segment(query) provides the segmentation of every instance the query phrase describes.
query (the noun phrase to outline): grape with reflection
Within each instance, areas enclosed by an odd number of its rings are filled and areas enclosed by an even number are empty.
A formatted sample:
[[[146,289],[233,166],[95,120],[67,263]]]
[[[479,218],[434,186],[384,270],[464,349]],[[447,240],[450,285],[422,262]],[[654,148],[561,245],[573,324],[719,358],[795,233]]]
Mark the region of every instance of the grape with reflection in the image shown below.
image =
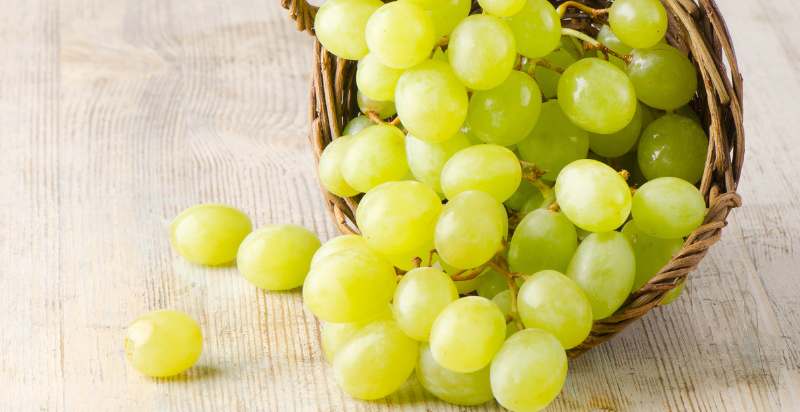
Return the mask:
[[[339,350],[347,344],[360,330],[371,323],[381,320],[389,320],[393,319],[393,315],[391,305],[387,304],[384,309],[380,311],[372,317],[365,321],[346,323],[339,323],[323,322],[321,326],[320,335],[323,352],[328,362],[332,363]]]
[[[512,71],[504,82],[497,87],[487,90],[474,92],[470,99],[467,120],[471,133],[484,142],[507,146],[513,145],[524,139],[530,132],[536,123],[541,109],[541,94],[539,88],[534,80],[526,74],[518,71]]]
[[[319,159],[318,168],[318,173],[321,185],[330,192],[341,197],[347,197],[354,196],[360,192],[353,188],[347,183],[342,175],[341,166],[345,158],[349,144],[352,142],[353,136],[344,136],[335,139],[325,147]]]
[[[443,194],[440,181],[441,172],[445,164],[450,157],[457,152],[471,145],[470,141],[465,134],[458,132],[449,139],[439,142],[433,142],[420,139],[409,133],[406,137],[406,149],[408,165],[415,179],[430,186],[439,194]]]
[[[359,115],[349,121],[342,132],[343,136],[355,135],[357,133],[367,127],[376,124],[368,117],[364,115]]]
[[[404,179],[408,173],[408,168],[405,151],[404,135],[398,128],[387,124],[380,124],[367,127],[362,130],[348,142],[345,156],[341,163],[340,168],[342,176],[348,185],[360,192],[366,192],[382,183]]]
[[[582,229],[593,232],[605,232],[617,229],[626,221],[631,209],[631,193],[626,181],[612,168],[598,161],[589,159],[582,159],[571,163],[562,170],[557,178],[555,188],[556,198],[561,209],[568,219]]]
[[[319,9],[315,17],[314,30],[317,38],[325,49],[339,57],[352,60],[358,60],[368,53],[368,49],[365,34],[368,19],[383,3],[378,0],[327,0]]]
[[[415,3],[421,7],[426,11],[433,21],[437,39],[443,36],[449,35],[459,22],[469,15],[471,4],[471,0],[437,0],[433,1],[425,0],[404,0]]]
[[[437,39],[433,20],[423,8],[410,1],[396,1],[383,5],[371,15],[366,25],[365,34],[369,51],[384,65],[398,69],[405,69],[416,65],[427,59],[431,52]]]
[[[381,119],[385,119],[393,116],[397,113],[394,101],[379,101],[371,99],[359,91],[357,93],[357,105],[362,113],[367,114],[371,112],[375,114]]]
[[[574,226],[562,213],[544,209],[537,209],[527,214],[517,226],[511,240],[508,253],[508,261],[512,271],[517,272],[531,274],[548,269],[556,270],[561,272],[565,271],[577,247],[577,234]]]
[[[589,134],[571,122],[563,112],[557,101],[550,100],[542,105],[540,117],[531,133],[517,145],[521,159],[534,164],[547,173],[542,178],[549,181],[555,180],[562,168],[573,161],[586,158],[589,148]]]
[[[508,284],[505,276],[490,268],[488,268],[485,273],[481,275],[482,279],[477,289],[479,295],[490,299],[501,292],[508,289]]]
[[[489,375],[489,366],[474,372],[466,373],[455,372],[439,365],[433,357],[429,345],[421,345],[416,371],[416,376],[421,385],[429,392],[438,398],[453,404],[466,406],[477,405],[493,400]]]
[[[459,268],[471,268],[479,266],[487,262],[501,249],[503,240],[506,234],[508,225],[506,212],[502,205],[488,194],[480,191],[473,190],[460,193],[456,196],[452,197],[444,207],[435,228],[435,246],[440,257],[451,266]]]
[[[398,325],[405,334],[418,341],[427,341],[434,321],[441,311],[450,303],[458,299],[458,293],[456,287],[450,277],[440,270],[429,267],[423,267],[410,270],[405,274],[396,289],[393,301],[394,314]]]
[[[335,237],[329,240],[316,250],[310,262],[310,267],[313,267],[316,263],[321,261],[326,257],[337,253],[344,250],[355,249],[362,249],[369,250],[369,247],[363,237],[351,234],[349,235],[343,235]]]
[[[452,32],[449,41],[447,55],[454,72],[464,85],[475,90],[488,90],[501,84],[512,70],[516,57],[516,52],[514,36],[508,24],[499,18],[487,15],[471,15],[460,22]]]
[[[240,245],[237,257],[237,267],[244,277],[257,287],[268,290],[287,290],[301,286],[309,270],[312,257],[321,245],[317,236],[304,227],[288,224],[282,225],[268,225],[249,234]]]
[[[170,226],[170,240],[176,251],[187,260],[193,263],[204,265],[219,265],[231,262],[235,259],[240,244],[252,229],[250,219],[242,212],[230,206],[218,204],[200,204],[189,208],[180,213],[172,222]]]
[[[632,245],[636,261],[636,275],[632,290],[637,290],[650,280],[672,257],[683,245],[683,238],[671,239],[662,239],[651,236],[644,233],[637,227],[634,221],[630,221],[622,228],[622,233],[628,238]]]
[[[491,299],[494,304],[500,309],[502,314],[508,319],[511,315],[512,310],[511,297],[511,290],[505,289],[507,290],[502,291],[496,295]]]
[[[558,15],[553,5],[548,0],[526,0],[520,11],[507,19],[509,25],[513,33],[517,49],[520,54],[529,58],[539,58],[547,55],[558,47],[561,37],[561,23]]]
[[[660,0],[615,0],[610,8],[608,15],[608,20],[612,30],[624,43],[631,47],[638,48],[648,48],[656,45],[662,40],[667,30],[668,22],[666,11]]]
[[[607,134],[602,134],[590,133],[590,149],[595,153],[601,156],[608,157],[616,157],[621,156],[630,151],[635,145],[640,135],[642,124],[642,111],[638,108],[630,123],[618,132]],[[640,103],[637,107],[642,105]]]
[[[643,233],[663,239],[677,239],[688,235],[703,223],[706,207],[702,194],[696,187],[684,180],[672,177],[662,177],[647,182],[638,189],[633,197],[632,208],[631,212],[636,225]]]
[[[709,141],[703,129],[695,122],[688,118],[672,114],[667,114],[654,121],[647,127],[640,137],[637,151],[638,163],[645,177],[652,180],[661,177],[677,177],[692,183],[698,182],[703,174]]]
[[[190,316],[183,312],[170,310],[160,310],[148,313],[138,318],[127,327],[125,339],[125,350],[127,359],[135,369],[148,376],[155,377],[167,377],[176,375],[188,369],[196,363],[202,351],[202,334],[199,326]]]
[[[633,51],[631,61],[627,69],[628,76],[633,84],[636,91],[636,96],[643,102],[652,107],[664,110],[672,110],[687,104],[694,96],[697,89],[697,72],[693,64],[684,54],[674,47],[664,44],[648,49],[637,49]]]
[[[449,304],[440,314],[434,322],[430,337],[430,347],[434,360],[440,365],[454,372],[468,373],[477,371],[487,366],[505,339],[506,327],[505,319],[501,311],[491,300],[476,296],[468,296],[457,300]]]
[[[502,146],[487,144],[482,144],[468,147],[458,152],[449,159],[442,170],[441,183],[443,191],[447,198],[451,198],[462,192],[470,190],[479,190],[489,194],[499,202],[504,202],[515,192],[520,183],[522,175],[521,166],[515,154],[510,150]]]
[[[379,101],[393,101],[396,84],[403,71],[402,69],[397,69],[389,67],[381,63],[375,55],[370,53],[360,60],[358,63],[356,74],[356,81],[359,91],[370,98]]]
[[[478,0],[479,4],[484,12],[488,14],[500,17],[505,17],[512,16],[520,12],[526,3],[526,0]]]

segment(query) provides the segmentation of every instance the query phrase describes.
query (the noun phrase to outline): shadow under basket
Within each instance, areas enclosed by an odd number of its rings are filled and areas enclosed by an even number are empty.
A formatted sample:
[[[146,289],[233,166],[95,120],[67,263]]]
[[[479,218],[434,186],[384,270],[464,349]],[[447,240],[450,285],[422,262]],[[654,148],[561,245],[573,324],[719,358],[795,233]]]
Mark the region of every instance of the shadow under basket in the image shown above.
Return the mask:
[[[743,83],[727,28],[714,0],[662,0],[669,17],[667,40],[671,45],[688,53],[702,80],[691,105],[700,116],[709,139],[705,168],[699,188],[707,203],[708,211],[703,224],[688,236],[682,248],[648,283],[633,292],[622,306],[610,317],[595,321],[590,334],[584,342],[567,352],[570,357],[575,357],[610,338],[657,306],[665,294],[682,282],[704,257],[711,246],[719,240],[729,212],[742,203],[736,192],[744,158],[743,99]],[[355,75],[357,62],[339,58],[325,50],[315,38],[310,99],[309,104],[311,125],[309,138],[317,161],[326,145],[339,136],[347,122],[360,114],[356,101]],[[359,198],[342,198],[323,190],[327,205],[340,231],[346,234],[359,233],[354,218]],[[299,30],[313,34],[313,23],[317,8],[301,0],[282,0],[282,6],[289,11]],[[565,26],[586,30],[587,16],[578,12],[565,16],[561,23]],[[586,0],[582,3],[605,7],[611,3],[605,0]],[[474,2],[472,14],[481,11]],[[556,5],[564,2],[550,0]]]

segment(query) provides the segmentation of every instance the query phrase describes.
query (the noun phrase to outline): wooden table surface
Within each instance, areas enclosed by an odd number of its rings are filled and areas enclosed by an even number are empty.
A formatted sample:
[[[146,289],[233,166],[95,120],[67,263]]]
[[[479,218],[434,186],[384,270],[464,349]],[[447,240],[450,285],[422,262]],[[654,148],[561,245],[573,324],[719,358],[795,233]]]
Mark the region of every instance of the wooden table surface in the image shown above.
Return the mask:
[[[72,0],[5,0],[0,19],[0,152],[0,411],[68,411],[379,410],[461,410],[437,401],[412,383],[386,401],[354,402],[338,390],[320,352],[317,321],[302,306],[299,293],[266,293],[256,290],[231,268],[206,269],[186,264],[169,247],[166,223],[183,208],[201,202],[225,202],[240,207],[259,225],[290,221],[314,229],[324,240],[336,234],[321,200],[306,139],[311,40],[296,30],[276,0]],[[728,411],[797,410],[800,406],[800,196],[798,128],[800,85],[800,12],[792,0],[718,0],[732,32],[746,84],[747,159],[740,189],[745,205],[733,213],[722,240],[690,278],[688,289],[677,303],[655,311],[609,343],[572,362],[566,387],[550,410]],[[160,308],[182,309],[198,319],[205,333],[204,352],[197,366],[176,380],[150,380],[128,366],[123,353],[124,326],[142,313]],[[489,404],[475,410],[496,410]]]

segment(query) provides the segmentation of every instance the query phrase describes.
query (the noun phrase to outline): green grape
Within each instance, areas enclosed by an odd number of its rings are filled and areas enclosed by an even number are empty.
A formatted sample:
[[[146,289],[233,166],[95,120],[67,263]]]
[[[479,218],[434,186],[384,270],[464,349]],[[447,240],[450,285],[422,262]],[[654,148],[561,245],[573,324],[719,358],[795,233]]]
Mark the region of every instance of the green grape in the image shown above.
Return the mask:
[[[520,211],[520,215],[524,216],[530,213],[535,210],[548,207],[555,201],[554,196],[551,190],[546,193],[546,195],[539,190],[537,190],[525,203]]]
[[[386,305],[384,310],[379,311],[375,316],[366,321],[346,323],[336,323],[324,322],[322,323],[320,332],[322,348],[327,361],[332,363],[335,356],[358,332],[371,323],[381,320],[391,320],[393,316],[391,305]]]
[[[422,261],[427,261],[429,255],[434,248],[432,239],[431,242],[423,245],[412,251],[395,254],[384,254],[385,257],[396,267],[402,270],[407,271],[417,267],[414,259],[418,258]]]
[[[408,378],[415,368],[418,354],[418,344],[402,332],[395,322],[387,319],[369,324],[357,332],[338,352],[333,361],[333,369],[335,378],[340,387],[351,396],[358,399],[369,400],[380,399],[396,391]]]
[[[389,262],[369,249],[347,249],[321,259],[312,266],[306,278],[303,288],[303,300],[307,308],[323,321],[342,323],[363,321],[382,309],[392,298],[396,286],[395,271]]]
[[[541,108],[541,94],[535,81],[527,74],[513,70],[503,83],[496,87],[488,90],[474,92],[470,100],[468,112],[466,120],[472,133],[483,142],[506,146],[516,144],[525,138],[533,128],[539,116]]]
[[[471,4],[471,0],[438,0],[434,1],[418,0],[405,0],[415,3],[426,10],[426,11],[433,21],[437,38],[444,36],[449,35],[459,22],[469,15]]]
[[[637,154],[636,151],[630,151],[623,156],[616,158],[607,160],[608,164],[612,166],[615,170],[619,171],[626,170],[630,175],[627,181],[630,187],[637,187],[646,182],[647,180],[644,176],[638,164]]]
[[[242,212],[230,206],[218,204],[199,204],[184,210],[173,220],[170,226],[171,242],[176,251],[187,260],[193,263],[211,266],[225,264],[231,262],[235,259],[240,244],[252,229],[250,219]]]
[[[542,178],[551,181],[555,180],[562,168],[573,161],[586,158],[589,148],[589,136],[587,132],[573,124],[563,112],[557,101],[550,100],[542,105],[540,117],[534,128],[527,138],[517,144],[521,159],[532,163],[547,173]]]
[[[383,184],[368,192],[361,200],[356,212],[356,222],[368,244],[376,250],[387,255],[395,255],[418,251],[420,247],[432,244],[435,224],[442,209],[441,201],[434,191],[426,185],[415,181],[402,181]]]
[[[684,180],[672,177],[662,177],[647,182],[638,189],[633,197],[631,212],[636,225],[643,233],[663,239],[677,239],[688,235],[703,223],[706,207],[703,196],[696,187]]]
[[[491,299],[494,304],[498,307],[506,319],[511,315],[512,308],[511,303],[511,291],[507,289],[497,294]]]
[[[566,353],[557,339],[547,332],[537,329],[525,329],[508,338],[491,363],[490,376],[492,391],[499,404],[512,411],[538,411],[545,408],[561,391],[567,375],[568,365]]]
[[[363,57],[358,63],[356,74],[356,81],[359,91],[371,99],[379,101],[393,101],[396,84],[403,71],[402,69],[396,69],[383,65],[374,54],[370,53]]]
[[[575,228],[564,214],[546,209],[537,209],[527,214],[517,226],[509,245],[508,260],[510,267],[513,272],[532,274],[547,269],[557,270],[563,272],[567,267],[577,247],[577,236]]]
[[[686,283],[687,282],[683,281],[674,288],[665,294],[661,301],[658,305],[664,306],[662,305],[667,305],[675,301],[680,295],[684,289]]]
[[[696,69],[689,59],[677,49],[665,44],[649,49],[635,49],[632,54],[632,58],[627,70],[628,75],[635,88],[636,96],[643,102],[652,107],[664,110],[672,110],[687,104],[694,96],[697,89],[697,73]]]
[[[418,341],[427,341],[434,321],[441,311],[450,303],[458,299],[458,293],[456,287],[450,277],[440,270],[430,267],[423,267],[410,270],[405,274],[396,289],[393,301],[394,314],[398,325],[405,334]]]
[[[596,58],[584,58],[567,68],[560,78],[558,85],[558,101],[562,109],[569,119],[578,126],[590,132],[602,134],[608,134],[616,132],[625,127],[633,118],[636,111],[637,96],[632,82],[622,70],[607,61]]]
[[[598,161],[589,159],[582,159],[571,163],[562,169],[556,181],[555,190],[557,201],[562,211],[570,221],[580,228],[593,232],[605,232],[613,230],[619,227],[627,220],[631,207],[631,195],[629,187],[623,178],[612,168]]]
[[[148,376],[155,377],[167,377],[176,375],[188,369],[196,363],[202,351],[202,335],[200,327],[190,316],[183,312],[170,310],[158,310],[141,316],[127,327],[125,339],[125,350],[127,359],[135,369]]]
[[[674,254],[681,249],[683,242],[683,238],[671,239],[662,239],[647,235],[640,230],[636,225],[634,221],[630,221],[623,227],[622,232],[632,244],[636,262],[636,275],[633,287],[634,291],[639,289],[661,270],[671,259]]]
[[[460,193],[456,196],[451,198],[444,207],[435,228],[435,246],[440,257],[450,265],[459,268],[471,268],[479,266],[490,260],[502,247],[502,243],[507,231],[507,216],[504,207],[488,194],[480,191],[473,190]]]
[[[440,182],[440,178],[442,169],[447,160],[455,153],[471,145],[468,137],[459,131],[449,139],[441,142],[431,142],[417,138],[411,134],[406,135],[406,152],[409,167],[415,179],[426,184],[432,188],[438,193],[443,194]]]
[[[630,54],[633,49],[618,38],[608,25],[603,25],[600,29],[597,38],[598,41],[612,51],[624,56]],[[609,54],[609,61],[621,69],[625,70],[627,64],[620,58]],[[598,51],[597,53],[598,57],[603,57],[604,55],[603,51]]]
[[[516,333],[524,329],[520,326],[519,322],[512,321],[507,323],[506,332],[506,339],[507,339]]]
[[[301,226],[285,224],[283,225],[268,225],[248,235],[240,245],[237,257],[237,267],[244,277],[257,287],[268,290],[287,290],[301,286],[309,270],[312,257],[320,247],[320,241],[313,233]]]
[[[691,106],[685,105],[675,110],[674,113],[684,117],[689,118],[695,122],[702,127],[702,123],[700,118],[698,114],[694,110]]]
[[[343,136],[355,135],[360,131],[367,127],[376,124],[368,117],[363,115],[359,115],[349,121],[342,132]]]
[[[520,289],[517,301],[520,318],[526,327],[544,330],[556,337],[565,349],[573,348],[585,340],[589,334],[593,323],[592,308],[588,298],[576,282],[559,272],[551,270],[545,270],[537,273],[526,280]]]
[[[503,203],[510,209],[516,211],[521,211],[530,198],[540,192],[533,184],[526,180],[522,180],[516,191]]]
[[[561,39],[561,24],[560,19],[553,5],[548,0],[527,0],[519,12],[506,19],[513,33],[517,49],[520,54],[529,58],[539,58],[547,55],[557,48]]]
[[[357,104],[361,112],[365,114],[372,112],[376,114],[380,119],[385,119],[395,115],[397,113],[394,101],[382,101],[372,100],[359,91],[357,93]]]
[[[642,129],[642,110],[637,109],[633,118],[629,124],[617,132],[609,134],[600,134],[590,133],[590,149],[595,153],[601,156],[608,157],[616,157],[621,156],[630,151],[636,144]]]
[[[349,197],[354,196],[360,192],[351,187],[345,180],[341,172],[341,165],[343,162],[350,144],[353,138],[352,136],[344,136],[335,139],[325,147],[319,159],[318,168],[318,173],[320,182],[325,189],[335,195],[342,197]]]
[[[401,76],[396,89],[395,96],[398,112],[404,126],[417,138],[429,141],[441,141],[449,139],[458,132],[466,117],[468,106],[468,99],[466,90],[456,77],[447,63],[437,60],[429,60],[409,70]]]
[[[639,141],[637,152],[639,165],[644,175],[648,179],[671,176],[680,178],[692,183],[698,182],[702,176],[704,170],[709,141],[703,129],[696,123],[688,118],[672,114],[667,114],[652,122],[642,134]]]
[[[467,296],[459,299],[451,303],[442,311],[433,324],[430,336],[430,347],[434,360],[440,365],[452,371],[462,373],[469,373],[477,371],[487,366],[503,343],[506,332],[506,324],[505,319],[499,308],[490,300],[482,297],[474,296]]]
[[[404,135],[397,127],[386,124],[380,124],[367,127],[351,138],[340,166],[341,174],[347,184],[360,192],[366,192],[382,183],[400,180],[406,177],[408,173],[408,167],[406,159]]]
[[[580,286],[586,294],[591,304],[593,319],[603,319],[613,314],[625,301],[632,289],[636,273],[636,266],[634,254],[631,244],[622,233],[613,232],[593,233],[581,242],[568,267],[566,274]]]
[[[648,48],[656,45],[662,40],[667,30],[668,20],[666,11],[659,0],[615,0],[610,8],[608,15],[608,20],[612,30],[622,42],[631,47],[638,48]]]
[[[314,254],[310,263],[310,267],[312,267],[317,263],[329,256],[344,250],[359,249],[370,250],[365,240],[360,235],[341,235],[329,240],[320,247]]]
[[[314,30],[317,38],[325,49],[339,57],[352,60],[358,60],[368,53],[368,49],[365,34],[368,19],[383,3],[378,0],[327,0],[319,9],[314,20]]]
[[[482,280],[483,277],[482,274],[475,278],[467,280],[459,281],[454,281],[457,289],[460,295],[465,295],[470,293],[476,291]],[[460,271],[459,269],[454,270],[446,273],[456,273]]]
[[[512,70],[516,59],[516,52],[514,35],[506,22],[496,17],[487,15],[471,15],[460,22],[452,32],[449,40],[447,56],[454,72],[464,85],[471,89],[478,90],[488,90],[500,85],[506,78]]]
[[[484,13],[500,17],[507,17],[515,15],[521,11],[526,4],[526,0],[477,0]]]
[[[467,406],[478,405],[493,400],[489,377],[489,366],[471,373],[458,373],[443,367],[436,362],[431,352],[429,345],[425,344],[420,347],[416,371],[416,378],[426,390],[438,398],[453,404]]]
[[[481,277],[481,281],[477,289],[479,295],[491,299],[499,293],[508,289],[508,284],[505,276],[488,267],[485,273]]]
[[[372,14],[366,26],[365,34],[370,53],[374,54],[383,65],[398,69],[405,69],[416,65],[427,59],[434,46],[437,39],[433,20],[424,9],[409,1],[397,1],[385,4]]]
[[[540,66],[531,61],[534,66],[534,78],[541,89],[543,96],[549,99],[554,99],[557,95],[557,85],[562,74],[552,69]],[[566,69],[578,60],[566,49],[563,47],[553,51],[541,59],[559,68]]]
[[[640,102],[637,108],[641,111],[642,117],[642,123],[641,130],[643,131],[654,121],[661,117],[664,113],[658,109],[652,108]]]
[[[520,184],[522,175],[521,166],[515,154],[510,150],[504,147],[490,144],[480,144],[463,149],[452,156],[446,163],[442,170],[441,185],[445,196],[450,199],[462,192],[470,190],[479,190],[489,194],[499,202],[504,202],[514,193]]]

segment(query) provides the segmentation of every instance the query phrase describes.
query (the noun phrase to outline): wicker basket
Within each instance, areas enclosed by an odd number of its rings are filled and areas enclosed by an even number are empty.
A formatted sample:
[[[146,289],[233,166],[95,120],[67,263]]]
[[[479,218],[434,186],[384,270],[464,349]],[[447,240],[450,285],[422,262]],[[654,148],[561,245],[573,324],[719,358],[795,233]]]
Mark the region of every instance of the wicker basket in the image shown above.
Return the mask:
[[[699,263],[712,245],[718,241],[730,210],[741,205],[741,201],[736,192],[744,157],[743,99],[743,83],[728,31],[714,0],[662,0],[669,15],[668,42],[677,48],[688,51],[702,78],[702,86],[692,104],[703,120],[709,139],[709,144],[705,168],[700,187],[709,207],[704,223],[688,237],[682,248],[666,266],[645,285],[633,293],[613,316],[595,322],[588,338],[580,345],[567,352],[574,357],[609,339],[656,306],[664,295],[684,279]],[[316,159],[331,140],[340,136],[344,124],[360,113],[356,103],[355,71],[356,62],[338,58],[324,49],[319,42],[315,40],[310,100],[309,104],[311,124],[310,139]],[[357,198],[341,198],[323,190],[328,206],[341,233],[358,233],[354,218]],[[282,0],[282,5],[289,11],[299,30],[313,34],[313,21],[317,8],[309,5],[305,0]],[[566,25],[580,28],[585,16],[578,14],[567,15],[564,21]],[[583,0],[584,3],[606,7],[610,3],[606,0]],[[559,4],[563,0],[550,0]]]

